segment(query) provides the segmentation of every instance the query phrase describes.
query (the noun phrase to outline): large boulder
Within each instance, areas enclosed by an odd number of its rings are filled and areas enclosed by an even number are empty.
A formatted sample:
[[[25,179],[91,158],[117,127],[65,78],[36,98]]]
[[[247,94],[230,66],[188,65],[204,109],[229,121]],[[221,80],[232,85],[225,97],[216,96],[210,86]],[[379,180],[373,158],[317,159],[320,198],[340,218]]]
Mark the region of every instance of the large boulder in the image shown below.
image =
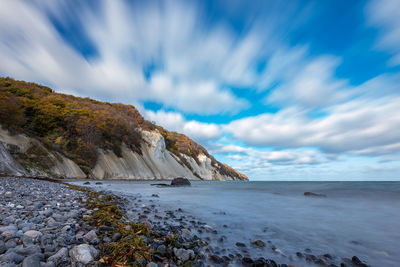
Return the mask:
[[[174,178],[171,182],[171,186],[189,186],[191,185],[190,181],[186,178],[182,177],[177,177],[179,178]]]

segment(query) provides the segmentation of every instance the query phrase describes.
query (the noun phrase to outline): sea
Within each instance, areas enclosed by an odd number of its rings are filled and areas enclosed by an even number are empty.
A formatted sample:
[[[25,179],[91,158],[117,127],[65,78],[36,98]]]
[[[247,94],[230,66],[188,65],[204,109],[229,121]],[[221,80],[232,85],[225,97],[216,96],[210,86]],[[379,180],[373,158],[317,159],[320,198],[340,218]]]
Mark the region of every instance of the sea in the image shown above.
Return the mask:
[[[356,256],[371,266],[400,266],[400,182],[282,182],[260,181],[241,182],[219,181],[192,181],[191,187],[158,187],[150,185],[155,181],[143,181],[109,180],[100,185],[90,185],[100,190],[107,190],[124,195],[129,199],[140,196],[144,203],[155,201],[153,194],[160,196],[156,201],[158,210],[175,210],[180,207],[186,215],[202,220],[218,232],[218,236],[223,236],[224,240],[223,245],[210,233],[206,234],[212,245],[227,253],[239,251],[235,244],[239,242],[245,243],[247,252],[253,258],[261,257],[273,259],[280,263],[292,263],[296,266],[309,266],[296,257],[296,252],[309,253],[316,255],[331,254],[340,263],[342,258],[350,258]],[[253,240],[263,240],[267,245],[264,249],[249,245]],[[304,191],[327,195],[325,197],[315,197],[305,196]],[[84,181],[74,182],[82,186]]]

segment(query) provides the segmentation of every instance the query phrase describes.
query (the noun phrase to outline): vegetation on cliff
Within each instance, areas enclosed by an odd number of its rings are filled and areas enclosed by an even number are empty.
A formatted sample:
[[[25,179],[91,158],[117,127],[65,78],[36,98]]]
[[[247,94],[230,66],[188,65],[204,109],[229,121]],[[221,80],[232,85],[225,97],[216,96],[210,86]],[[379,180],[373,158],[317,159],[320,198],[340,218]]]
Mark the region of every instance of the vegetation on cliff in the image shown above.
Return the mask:
[[[178,157],[182,163],[191,168],[189,162],[180,154],[185,154],[192,157],[198,162],[198,155],[203,154],[212,159],[212,165],[218,169],[220,173],[234,177],[238,177],[242,175],[231,168],[218,162],[201,146],[186,136],[175,132],[170,132],[144,119],[134,106],[115,103],[105,103],[87,98],[83,98],[57,93],[47,87],[33,83],[15,80],[11,78],[0,78],[0,124],[11,132],[26,134],[39,140],[49,149],[60,153],[73,160],[87,175],[96,163],[98,148],[113,150],[117,156],[121,156],[121,144],[125,144],[135,151],[141,153],[140,145],[144,142],[140,130],[158,130],[164,137],[167,149]]]

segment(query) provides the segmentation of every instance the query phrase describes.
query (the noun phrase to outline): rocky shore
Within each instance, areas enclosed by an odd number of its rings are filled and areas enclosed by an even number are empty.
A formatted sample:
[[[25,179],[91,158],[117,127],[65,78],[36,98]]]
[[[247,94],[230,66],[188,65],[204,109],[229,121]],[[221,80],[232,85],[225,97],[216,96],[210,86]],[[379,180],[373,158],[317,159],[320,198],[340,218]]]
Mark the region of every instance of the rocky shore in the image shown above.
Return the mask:
[[[351,259],[344,259],[337,265],[337,258],[330,255],[312,255],[311,251],[298,253],[292,256],[303,261],[304,265],[294,264],[290,255],[287,259],[287,263],[278,263],[271,259],[261,258],[252,258],[249,252],[250,247],[258,247],[262,249],[275,249],[274,253],[279,253],[279,249],[261,240],[254,240],[248,244],[237,242],[234,252],[214,245],[213,241],[224,242],[224,236],[220,236],[216,229],[186,213],[178,207],[173,210],[161,210],[159,204],[159,196],[154,193],[149,201],[138,195],[133,197],[116,196],[98,187],[98,193],[93,188],[94,182],[88,183],[88,188],[54,182],[19,178],[0,178],[0,266],[21,266],[25,267],[46,266],[142,266],[150,267],[165,266],[272,266],[286,267],[314,265],[318,266],[367,266],[355,256]]]
[[[98,245],[101,240],[88,240],[85,231],[89,230],[82,225],[82,217],[91,215],[92,211],[85,208],[85,201],[88,197],[85,193],[71,189],[66,185],[45,181],[17,178],[0,178],[0,219],[1,223],[0,230],[0,266],[22,266],[26,267],[47,266],[82,266],[89,263],[94,263],[98,255]]]

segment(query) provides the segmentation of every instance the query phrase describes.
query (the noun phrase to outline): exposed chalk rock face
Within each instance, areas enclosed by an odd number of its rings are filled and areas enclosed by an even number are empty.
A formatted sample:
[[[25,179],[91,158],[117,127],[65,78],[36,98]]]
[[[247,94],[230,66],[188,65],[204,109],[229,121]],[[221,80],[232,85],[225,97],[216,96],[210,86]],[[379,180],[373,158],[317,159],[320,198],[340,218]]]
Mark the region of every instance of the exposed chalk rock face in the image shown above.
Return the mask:
[[[0,173],[20,176],[23,175],[60,176],[70,178],[85,178],[86,176],[76,163],[60,154],[57,152],[50,152],[37,140],[26,136],[22,134],[11,135],[8,131],[0,128]],[[32,165],[24,168],[20,164],[18,155],[24,155],[28,158],[32,156],[28,152],[33,147],[37,148],[42,154],[45,154],[45,163],[48,167],[46,170],[40,166],[36,168]]]
[[[10,174],[18,176],[25,175],[26,171],[15,161],[6,148],[6,144],[2,142],[0,142],[0,173],[6,174]]]
[[[187,160],[191,167],[190,169],[175,155],[166,149],[164,138],[158,131],[146,131],[142,130],[142,135],[145,141],[141,147],[141,154],[136,153],[124,145],[122,147],[122,157],[118,157],[111,151],[98,150],[99,156],[96,165],[92,171],[93,178],[100,179],[130,179],[134,178],[141,179],[172,179],[181,176],[191,179],[204,180],[233,180],[233,177],[220,174],[217,169],[213,166],[210,158],[203,154],[198,155],[198,160],[199,164],[191,157],[181,153],[181,156]]]
[[[233,177],[221,174],[216,167],[212,165],[212,160],[204,154],[199,154],[196,159],[182,153],[179,157],[167,150],[164,138],[157,130],[153,131],[148,131],[142,130],[141,133],[144,141],[141,145],[140,154],[134,151],[123,143],[121,147],[121,157],[118,157],[113,151],[98,149],[98,155],[96,163],[94,167],[90,172],[90,176],[95,179],[164,179],[171,180],[177,177],[185,177],[190,179],[213,180],[233,180]],[[58,176],[69,178],[86,178],[86,174],[82,171],[76,163],[55,151],[50,151],[43,146],[38,140],[28,137],[22,134],[12,135],[6,130],[0,129],[0,173],[16,175],[29,175]],[[23,161],[26,158],[21,159],[21,155],[27,155],[28,158],[33,155],[28,155],[32,151],[38,151],[45,166],[32,166]],[[187,162],[182,162],[183,158]]]

